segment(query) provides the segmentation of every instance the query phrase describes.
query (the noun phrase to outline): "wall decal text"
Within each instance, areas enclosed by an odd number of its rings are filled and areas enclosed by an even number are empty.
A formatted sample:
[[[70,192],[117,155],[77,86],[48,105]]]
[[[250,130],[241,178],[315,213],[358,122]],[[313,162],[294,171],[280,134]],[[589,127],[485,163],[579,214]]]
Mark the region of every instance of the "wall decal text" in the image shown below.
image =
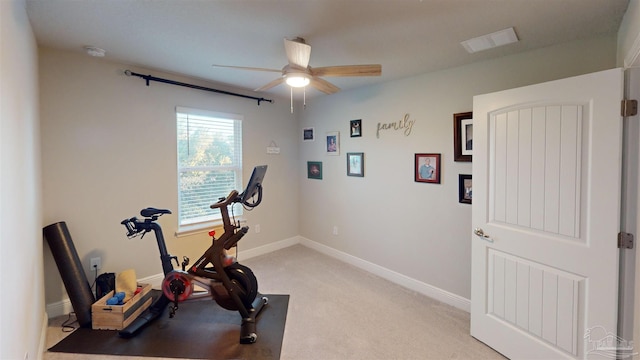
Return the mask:
[[[377,130],[376,137],[379,138],[381,130],[404,130],[404,135],[409,136],[412,130],[412,128],[415,123],[416,119],[410,119],[410,114],[406,113],[402,119],[396,122],[388,123],[377,123]]]

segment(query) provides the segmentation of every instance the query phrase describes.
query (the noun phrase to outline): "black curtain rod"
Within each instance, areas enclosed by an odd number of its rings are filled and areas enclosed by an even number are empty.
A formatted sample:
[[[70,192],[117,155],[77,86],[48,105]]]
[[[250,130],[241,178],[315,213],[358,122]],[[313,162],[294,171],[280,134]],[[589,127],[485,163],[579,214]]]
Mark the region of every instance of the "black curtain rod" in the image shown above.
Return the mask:
[[[156,77],[149,75],[145,75],[136,73],[129,70],[125,70],[124,73],[128,76],[135,76],[143,78],[146,82],[146,85],[149,86],[149,81],[155,81],[168,84],[186,87],[201,90],[245,98],[257,101],[258,105],[264,101],[268,102],[273,103],[273,100],[269,99],[255,97],[236,93],[215,89],[196,85],[175,81]]]

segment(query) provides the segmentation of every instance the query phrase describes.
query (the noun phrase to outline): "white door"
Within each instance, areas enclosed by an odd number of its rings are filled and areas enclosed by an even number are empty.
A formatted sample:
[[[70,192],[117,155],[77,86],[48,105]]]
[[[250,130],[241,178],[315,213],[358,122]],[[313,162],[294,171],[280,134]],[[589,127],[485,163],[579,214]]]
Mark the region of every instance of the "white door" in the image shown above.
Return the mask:
[[[473,203],[471,335],[511,358],[530,358],[543,359],[596,357],[610,355],[616,340],[618,295],[618,260],[617,235],[619,231],[620,203],[622,120],[620,106],[623,95],[623,70],[614,69],[596,73],[474,97]]]

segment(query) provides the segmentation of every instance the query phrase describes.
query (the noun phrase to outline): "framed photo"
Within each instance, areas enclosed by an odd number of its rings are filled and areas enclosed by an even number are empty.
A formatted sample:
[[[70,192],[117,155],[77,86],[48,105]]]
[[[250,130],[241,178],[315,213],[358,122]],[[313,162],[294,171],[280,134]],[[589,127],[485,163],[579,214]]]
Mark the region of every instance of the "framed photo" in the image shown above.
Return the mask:
[[[440,177],[441,169],[440,164],[441,154],[417,153],[415,155],[415,182],[435,183],[440,184]]]
[[[316,161],[308,161],[307,164],[307,175],[309,179],[317,179],[322,180],[322,162]]]
[[[472,175],[464,174],[459,174],[459,202],[461,203],[472,204]]]
[[[347,159],[347,175],[349,176],[364,177],[364,169],[363,164],[364,158],[364,153],[347,153],[346,157]]]
[[[361,125],[362,127],[362,122],[361,118],[356,120],[351,120],[350,123],[350,137],[361,137],[362,135],[362,130]]]
[[[315,140],[314,135],[314,128],[312,127],[308,128],[303,128],[303,141],[313,141]]]
[[[329,155],[339,155],[340,146],[339,143],[339,132],[328,132],[326,135],[326,153]]]
[[[453,115],[454,123],[454,161],[467,162],[472,162],[473,138],[473,119],[472,112],[466,112],[464,113],[457,113]]]

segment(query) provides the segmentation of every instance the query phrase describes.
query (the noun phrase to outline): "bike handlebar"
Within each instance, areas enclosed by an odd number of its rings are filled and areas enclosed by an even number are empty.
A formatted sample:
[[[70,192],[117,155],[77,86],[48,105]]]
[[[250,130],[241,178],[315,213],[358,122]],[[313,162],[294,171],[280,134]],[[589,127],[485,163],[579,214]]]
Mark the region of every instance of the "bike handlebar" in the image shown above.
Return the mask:
[[[161,216],[165,214],[171,214],[171,211],[167,209],[159,209],[150,207],[141,210],[140,213],[145,219],[140,221],[138,218],[134,217],[121,221],[121,224],[124,225],[127,230],[127,237],[131,238],[136,236],[141,233],[145,233],[151,231],[153,228],[153,223]]]
[[[140,231],[136,229],[135,223],[139,220],[135,217],[121,221],[121,224],[124,225],[127,230],[127,234],[126,234],[128,238],[131,238],[137,235]]]
[[[225,207],[235,202],[238,202],[238,193],[236,190],[232,190],[226,198],[220,198],[218,202],[211,205],[210,206],[211,209],[221,208],[221,207],[225,206]]]

